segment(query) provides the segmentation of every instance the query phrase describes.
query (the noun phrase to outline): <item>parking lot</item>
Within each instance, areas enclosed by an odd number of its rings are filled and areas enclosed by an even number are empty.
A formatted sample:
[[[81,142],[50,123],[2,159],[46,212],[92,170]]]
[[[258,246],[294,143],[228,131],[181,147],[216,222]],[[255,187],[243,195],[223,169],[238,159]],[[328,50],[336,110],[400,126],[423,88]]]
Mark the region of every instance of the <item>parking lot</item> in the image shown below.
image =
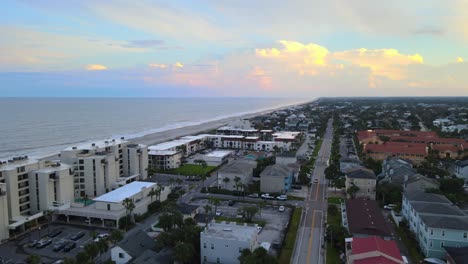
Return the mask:
[[[265,206],[262,210],[255,215],[253,219],[255,221],[265,221],[266,223],[259,235],[259,242],[268,242],[272,244],[274,250],[276,244],[280,246],[282,241],[285,234],[285,228],[287,227],[292,211],[289,207],[285,206],[285,212],[280,212],[278,207],[286,203],[279,201],[275,201],[276,205],[269,205]],[[228,201],[222,201],[220,206],[216,209],[221,212],[221,216],[233,218],[236,218],[238,214],[238,209],[244,206],[251,206],[255,204],[245,203],[241,201],[237,201],[231,206],[228,205]],[[208,204],[210,202],[206,199],[201,199],[190,202],[193,204],[200,205],[200,206]]]
[[[62,232],[55,237],[52,238],[48,237],[49,232],[48,228],[44,228],[33,231],[21,239],[16,241],[11,241],[7,243],[0,245],[0,256],[8,263],[25,263],[24,261],[28,255],[39,255],[44,263],[52,263],[57,260],[67,257],[74,257],[79,252],[83,250],[84,245],[92,241],[90,234],[93,231],[98,234],[103,233],[108,233],[109,231],[101,229],[80,227],[64,225],[56,225],[54,224],[50,226],[50,234],[55,230],[61,230]],[[84,231],[84,236],[75,241],[77,246],[68,252],[64,252],[63,249],[57,252],[53,251],[54,245],[58,242],[62,241],[66,242],[71,241],[71,237],[81,231]],[[51,239],[52,243],[40,249],[32,246],[34,241],[40,240],[41,239]]]

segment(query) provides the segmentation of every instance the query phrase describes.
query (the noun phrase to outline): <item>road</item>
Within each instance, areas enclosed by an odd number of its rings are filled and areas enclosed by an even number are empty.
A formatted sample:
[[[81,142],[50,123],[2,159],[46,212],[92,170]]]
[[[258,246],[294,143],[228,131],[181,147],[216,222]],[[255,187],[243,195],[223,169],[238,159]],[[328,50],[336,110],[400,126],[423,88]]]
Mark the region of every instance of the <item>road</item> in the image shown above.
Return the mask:
[[[318,183],[311,186],[307,196],[297,236],[294,250],[291,262],[295,264],[320,264],[324,263],[324,258],[323,239],[325,230],[324,227],[324,219],[327,208],[326,195],[327,185],[324,173],[328,161],[330,157],[333,134],[333,124],[330,118],[323,140],[322,145],[317,157],[312,177],[312,180],[318,179]]]

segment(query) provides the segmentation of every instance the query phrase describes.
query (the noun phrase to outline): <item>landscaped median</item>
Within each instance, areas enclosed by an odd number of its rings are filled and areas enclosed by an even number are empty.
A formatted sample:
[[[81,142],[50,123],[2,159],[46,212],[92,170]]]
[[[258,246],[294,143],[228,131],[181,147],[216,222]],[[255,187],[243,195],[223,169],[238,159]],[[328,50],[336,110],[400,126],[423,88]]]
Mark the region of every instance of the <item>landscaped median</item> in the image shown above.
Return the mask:
[[[287,231],[279,258],[279,263],[281,264],[285,264],[290,263],[291,258],[295,244],[296,239],[299,226],[302,212],[302,208],[294,208],[293,214],[287,230]]]

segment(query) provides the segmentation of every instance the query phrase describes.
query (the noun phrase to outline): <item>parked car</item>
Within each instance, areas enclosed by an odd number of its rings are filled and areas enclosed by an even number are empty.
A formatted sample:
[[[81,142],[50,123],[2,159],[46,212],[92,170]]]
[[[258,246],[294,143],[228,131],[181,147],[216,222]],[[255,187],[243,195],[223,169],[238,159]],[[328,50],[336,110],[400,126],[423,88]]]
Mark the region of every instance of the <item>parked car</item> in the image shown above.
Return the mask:
[[[395,204],[388,204],[384,206],[384,209],[391,210],[392,210],[396,207],[398,206]]]
[[[229,200],[228,203],[229,206],[233,206],[235,203],[235,201],[233,200]]]
[[[301,190],[302,188],[302,186],[298,185],[292,185],[292,189]]]
[[[54,229],[56,230],[51,230],[53,231],[49,233],[48,236],[52,238],[57,236],[62,233],[62,230],[60,229]]]
[[[280,206],[279,208],[279,212],[284,212],[285,211],[285,207],[284,206]]]
[[[190,180],[190,176],[185,176],[185,180],[189,181]]]
[[[55,243],[53,247],[53,251],[56,252],[57,252],[61,250],[66,246],[67,242],[68,241],[60,241],[56,243]]]
[[[266,193],[264,194],[262,194],[261,197],[263,199],[275,199],[275,197],[274,196],[270,196],[270,194]]]
[[[47,247],[48,245],[52,244],[52,240],[51,239],[47,239],[45,240],[39,241],[36,246],[36,248],[40,249],[43,248]]]
[[[262,227],[261,226],[257,226],[257,233],[260,233],[262,231]]]
[[[286,201],[287,199],[287,195],[280,195],[276,197],[277,200]]]
[[[109,236],[109,234],[105,233],[101,234],[99,234],[94,240],[94,242],[98,242],[102,239],[107,239]]]
[[[77,233],[70,237],[71,240],[76,241],[85,236],[85,232],[83,231],[81,231]]]
[[[67,242],[67,243],[63,249],[64,252],[68,252],[75,248],[76,247],[76,243],[71,241]]]
[[[258,198],[259,196],[259,194],[257,193],[253,193],[247,196],[250,196],[248,197],[254,198]]]
[[[222,215],[222,211],[220,210],[216,210],[215,215],[217,216],[221,216]]]

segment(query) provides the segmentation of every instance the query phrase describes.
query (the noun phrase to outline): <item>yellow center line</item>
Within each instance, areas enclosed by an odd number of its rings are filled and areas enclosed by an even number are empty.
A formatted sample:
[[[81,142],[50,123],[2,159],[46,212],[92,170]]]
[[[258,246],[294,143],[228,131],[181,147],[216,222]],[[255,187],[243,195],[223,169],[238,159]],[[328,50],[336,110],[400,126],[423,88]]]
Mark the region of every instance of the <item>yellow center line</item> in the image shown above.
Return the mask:
[[[311,234],[309,238],[308,244],[308,248],[307,261],[306,263],[310,263],[310,259],[312,251],[313,239],[314,232],[313,231],[314,226],[315,222],[315,215],[316,211],[314,209],[312,217],[311,231],[310,229]]]

